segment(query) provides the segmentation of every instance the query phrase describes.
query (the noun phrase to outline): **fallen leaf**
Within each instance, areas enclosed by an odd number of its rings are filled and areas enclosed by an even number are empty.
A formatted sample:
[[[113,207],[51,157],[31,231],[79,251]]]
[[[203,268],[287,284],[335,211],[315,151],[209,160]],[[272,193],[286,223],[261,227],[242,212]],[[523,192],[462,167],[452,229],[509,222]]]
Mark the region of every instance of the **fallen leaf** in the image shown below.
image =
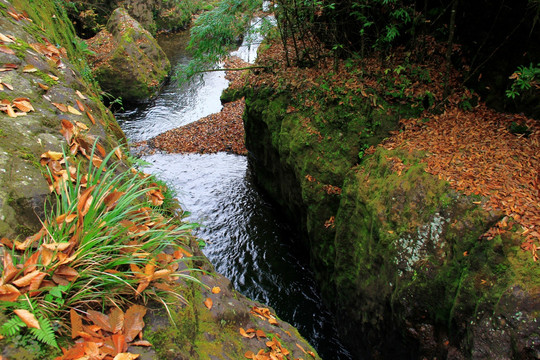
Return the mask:
[[[30,285],[32,279],[40,274],[40,272],[39,270],[35,270],[18,279],[11,282],[14,284],[14,285],[20,288],[23,287]]]
[[[38,82],[38,86],[42,89],[46,91],[49,89],[49,86],[46,85]]]
[[[67,107],[67,111],[72,114],[77,115],[82,115],[82,113],[73,107],[69,105]]]
[[[33,328],[40,329],[40,327],[39,323],[34,314],[33,315],[30,311],[23,309],[18,309],[14,310],[14,312],[29,328]]]
[[[72,308],[71,310],[70,308],[71,331],[71,335],[72,339],[74,339],[79,336],[79,332],[81,332],[83,328],[82,319],[80,315]]]
[[[220,287],[214,286],[216,287],[213,287],[211,291],[213,294],[217,294],[220,293],[221,290]]]
[[[244,337],[248,338],[252,339],[251,338],[255,337],[255,334],[249,334],[241,327],[239,330],[240,335]]]
[[[129,344],[129,345],[134,346],[144,346],[149,347],[153,346],[149,341],[145,340],[138,340],[140,341],[135,341]]]
[[[14,41],[2,33],[0,33],[0,41],[7,43],[10,43],[14,42]]]
[[[90,112],[88,111],[86,111],[86,113],[88,117],[92,123],[93,124],[95,125],[96,123],[94,118]]]
[[[88,310],[87,315],[88,319],[105,331],[112,332],[112,330],[109,319],[109,316],[100,312],[93,310]]]
[[[86,100],[87,98],[78,90],[75,91],[78,96],[81,100]]]
[[[0,52],[2,52],[10,55],[14,55],[17,53],[11,49],[5,46],[0,46]]]
[[[120,309],[121,308],[113,307],[110,312],[109,317],[109,322],[111,327],[111,331],[114,335],[115,334],[122,330],[122,329],[124,325],[124,312]]]
[[[211,309],[213,305],[213,302],[211,298],[207,298],[204,302],[204,305],[209,309]]]
[[[77,98],[76,101],[78,107],[80,111],[84,112],[85,110],[85,108],[81,101],[80,102]]]
[[[126,337],[126,341],[129,343],[141,332],[144,327],[144,323],[143,319],[147,311],[145,307],[141,305],[132,305],[126,312],[124,318],[124,329],[123,331]]]
[[[125,353],[120,353],[116,355],[113,360],[132,360],[136,359],[140,356],[139,354]]]
[[[14,286],[10,284],[0,285],[0,301],[4,301],[15,302],[17,299],[21,294],[19,290]]]
[[[36,67],[30,64],[29,64],[25,66],[24,65],[23,72],[26,73],[31,73],[36,72],[39,70]]]
[[[51,102],[52,105],[56,107],[56,108],[62,112],[68,112],[68,107],[64,104],[59,103]]]

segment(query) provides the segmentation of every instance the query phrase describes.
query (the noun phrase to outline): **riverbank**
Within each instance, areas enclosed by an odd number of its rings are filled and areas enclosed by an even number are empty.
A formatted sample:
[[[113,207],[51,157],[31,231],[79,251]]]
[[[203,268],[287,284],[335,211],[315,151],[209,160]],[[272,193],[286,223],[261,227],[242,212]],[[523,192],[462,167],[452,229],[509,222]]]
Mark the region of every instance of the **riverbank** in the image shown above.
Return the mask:
[[[299,358],[314,350],[295,329],[278,318],[273,310],[236,292],[227,280],[217,274],[201,252],[197,240],[190,231],[195,226],[182,220],[183,213],[163,183],[132,168],[134,161],[127,153],[125,146],[126,139],[110,111],[102,102],[100,88],[90,77],[81,44],[64,9],[50,1],[44,0],[30,4],[1,1],[1,23],[2,100],[0,130],[3,170],[0,174],[1,227],[0,262],[2,277],[0,281],[1,318],[0,355],[3,359],[72,359],[86,357],[110,359],[117,358],[175,359],[240,358],[257,353],[276,356],[287,353]]]
[[[270,42],[259,55],[259,65],[273,66],[271,72],[250,73],[240,94],[246,98],[246,142],[259,183],[299,226],[310,249],[311,260],[328,302],[338,309],[340,330],[358,354],[368,351],[375,357],[407,356],[400,350],[407,347],[413,356],[438,357],[477,357],[522,356],[529,358],[538,352],[534,328],[539,307],[538,214],[539,125],[537,121],[518,114],[500,114],[488,109],[475,94],[460,85],[458,71],[451,70],[445,82],[439,65],[444,62],[444,46],[427,37],[430,54],[416,54],[396,49],[390,58],[375,56],[360,60],[337,61],[328,55],[311,67],[286,66],[285,54],[294,54],[294,43],[285,51],[277,41]],[[424,59],[421,64],[410,61],[416,57]]]

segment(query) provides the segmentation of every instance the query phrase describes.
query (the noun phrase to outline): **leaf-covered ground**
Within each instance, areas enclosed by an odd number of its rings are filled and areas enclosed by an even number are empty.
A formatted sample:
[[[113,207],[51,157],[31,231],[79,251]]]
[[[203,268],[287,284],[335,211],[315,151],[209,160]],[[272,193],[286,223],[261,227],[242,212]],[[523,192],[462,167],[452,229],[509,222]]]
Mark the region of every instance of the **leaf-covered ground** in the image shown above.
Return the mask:
[[[151,153],[159,150],[170,153],[199,153],[204,154],[220,152],[228,152],[243,155],[247,154],[244,139],[244,130],[242,117],[245,107],[244,99],[224,104],[223,108],[219,113],[215,113],[187,125],[167,131],[147,141],[144,141],[133,144],[136,152],[143,153]],[[249,65],[237,57],[232,57],[226,61],[225,66],[229,68],[240,67]],[[237,71],[227,71],[226,78],[233,83],[238,83],[242,73]]]

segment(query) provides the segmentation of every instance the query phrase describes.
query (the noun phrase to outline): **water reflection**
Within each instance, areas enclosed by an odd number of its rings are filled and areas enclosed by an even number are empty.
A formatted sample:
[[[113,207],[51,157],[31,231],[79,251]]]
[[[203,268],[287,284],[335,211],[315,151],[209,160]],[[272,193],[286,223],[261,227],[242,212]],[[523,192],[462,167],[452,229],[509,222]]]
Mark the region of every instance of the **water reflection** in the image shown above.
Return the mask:
[[[332,316],[322,304],[318,289],[296,234],[288,225],[276,216],[279,212],[273,205],[264,199],[253,184],[246,157],[221,153],[210,155],[199,155],[157,154],[143,158],[151,164],[147,171],[157,174],[178,192],[178,197],[185,207],[193,214],[190,220],[198,222],[205,226],[196,234],[208,241],[204,253],[220,273],[229,278],[237,290],[249,297],[273,307],[280,317],[294,325],[326,359],[351,359],[350,355],[341,345],[332,322]]]

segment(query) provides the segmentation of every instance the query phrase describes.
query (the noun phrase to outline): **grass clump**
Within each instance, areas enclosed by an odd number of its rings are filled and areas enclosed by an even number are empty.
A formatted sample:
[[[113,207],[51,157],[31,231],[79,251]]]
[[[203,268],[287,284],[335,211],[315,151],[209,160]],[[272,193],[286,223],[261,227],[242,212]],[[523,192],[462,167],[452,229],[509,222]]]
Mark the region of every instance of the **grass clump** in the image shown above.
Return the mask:
[[[51,186],[55,194],[40,231],[21,242],[3,239],[1,271],[0,299],[8,317],[0,332],[8,338],[25,333],[44,344],[57,347],[56,334],[65,335],[70,331],[65,321],[70,310],[82,313],[89,308],[101,310],[111,306],[121,308],[133,302],[146,303],[150,300],[160,301],[167,306],[163,298],[174,298],[185,302],[178,285],[177,279],[199,281],[192,276],[189,266],[179,267],[179,263],[192,255],[186,250],[191,238],[191,230],[195,225],[182,223],[178,217],[171,217],[163,207],[163,186],[158,186],[152,177],[139,172],[122,170],[123,163],[112,161],[113,151],[100,162],[92,152],[87,172],[81,163],[74,165],[74,160],[61,153],[46,152],[40,162],[48,166]]]

